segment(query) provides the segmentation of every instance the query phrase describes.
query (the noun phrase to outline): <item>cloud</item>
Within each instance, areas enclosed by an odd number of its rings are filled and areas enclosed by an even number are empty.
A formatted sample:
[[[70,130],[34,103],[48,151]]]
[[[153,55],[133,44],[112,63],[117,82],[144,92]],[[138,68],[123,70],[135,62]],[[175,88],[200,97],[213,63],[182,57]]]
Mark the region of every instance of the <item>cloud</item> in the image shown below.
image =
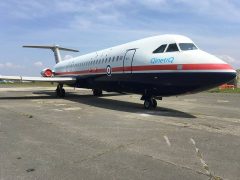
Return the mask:
[[[240,15],[239,6],[236,5],[234,0],[233,1],[223,0],[220,2],[217,0],[211,0],[197,1],[182,0],[178,0],[181,4],[187,7],[191,13],[203,15],[207,17],[212,17],[216,19],[226,20],[232,22],[240,22],[239,17],[240,19]]]
[[[237,60],[232,57],[228,55],[218,55],[216,56],[230,64],[232,64],[236,62],[236,61]]]
[[[240,22],[240,18],[239,3],[238,4],[236,0],[228,1],[230,0],[222,0],[220,3],[219,0],[206,0],[202,1],[180,0],[174,0],[170,1],[164,0],[141,0],[138,2],[146,7],[146,8],[154,10],[171,14],[180,13],[198,15],[203,16],[208,18],[212,18],[232,22]]]
[[[51,12],[50,9],[54,7],[52,7],[50,2],[44,1],[44,0],[40,2],[36,1],[32,1],[24,0],[20,1],[16,0],[11,0],[7,1],[1,1],[0,4],[1,11],[4,12],[1,14],[11,18],[18,19],[32,19],[47,16]]]
[[[34,63],[34,66],[37,67],[43,67],[43,63],[40,61],[38,61]]]
[[[20,69],[24,68],[24,66],[12,63],[13,62],[5,62],[7,63],[2,63],[0,64],[0,68],[11,69]]]
[[[233,57],[228,55],[216,55],[216,56],[226,62],[232,66],[236,69],[239,69],[240,65],[240,61],[239,61]]]
[[[69,55],[65,55],[63,59],[63,60],[67,60],[73,58],[73,56]]]
[[[86,21],[90,19],[95,15],[95,19],[101,18],[103,19],[105,18],[110,19],[118,17],[125,17],[132,18],[130,15],[135,12],[138,15],[147,12],[156,11],[160,13],[167,13],[171,15],[178,13],[184,13],[196,15],[200,15],[208,18],[212,18],[234,22],[240,22],[240,18],[239,3],[237,0],[222,0],[220,3],[219,0],[206,0],[202,1],[180,0],[174,0],[170,1],[164,0],[141,0],[137,1],[133,0],[95,0],[91,1],[79,0],[60,0],[62,1],[54,0],[50,1],[46,0],[38,1],[20,0],[22,1],[14,0],[9,0],[7,1],[0,1],[0,7],[1,11],[0,14],[5,16],[18,19],[31,19],[44,17],[48,17],[55,14],[61,15],[61,14],[78,16],[86,18]],[[125,19],[119,19],[117,20],[125,21]]]
[[[227,54],[235,60],[228,59],[236,67],[240,67],[240,62],[237,61],[240,57],[237,47],[240,39],[239,32],[240,28],[239,24],[240,20],[240,3],[236,0],[206,0],[202,1],[180,0],[173,0],[169,1],[165,0],[94,0],[90,1],[80,0],[44,0],[38,1],[20,0],[9,0],[7,1],[0,1],[0,23],[2,27],[0,35],[0,39],[4,42],[5,51],[1,52],[2,59],[14,59],[17,65],[19,62],[19,57],[23,57],[27,54],[22,53],[23,50],[15,51],[15,55],[10,54],[12,47],[17,47],[24,42],[28,43],[45,44],[59,43],[63,45],[78,47],[82,54],[124,43],[138,39],[159,34],[171,33],[182,34],[191,38],[202,48],[208,52],[214,54]],[[48,53],[42,53],[41,58],[46,66],[50,66],[54,65],[52,60],[46,60],[52,58],[52,54]],[[29,63],[34,65],[34,61],[28,60],[23,63],[27,67]],[[40,58],[38,56],[32,55],[32,60]],[[6,67],[6,64],[2,63],[0,68]],[[39,63],[36,67],[41,67]]]
[[[70,26],[72,27],[70,28],[77,28],[75,29],[85,30],[89,29],[92,25],[92,24],[91,20],[89,20],[85,18],[79,17],[74,17],[76,18],[72,21]]]

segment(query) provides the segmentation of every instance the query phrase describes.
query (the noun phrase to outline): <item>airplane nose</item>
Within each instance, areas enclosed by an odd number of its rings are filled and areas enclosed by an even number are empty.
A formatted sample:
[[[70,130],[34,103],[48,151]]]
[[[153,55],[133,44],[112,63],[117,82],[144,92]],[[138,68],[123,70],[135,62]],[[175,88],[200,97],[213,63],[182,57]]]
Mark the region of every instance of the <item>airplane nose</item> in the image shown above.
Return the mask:
[[[235,79],[237,75],[236,71],[231,71],[233,72],[224,72],[221,78],[221,79],[223,83],[222,84],[229,82]]]
[[[233,80],[237,77],[237,72],[233,69],[231,65],[227,63],[223,60],[219,58],[217,58],[217,61],[220,63],[225,63],[226,69],[223,69],[222,76],[221,78],[222,84],[227,83]]]
[[[210,73],[206,73],[204,79],[202,76],[201,78],[201,82],[198,82],[202,84],[202,87],[212,87],[212,88],[229,82],[235,79],[236,77],[236,72],[232,71],[233,72],[217,72],[213,73],[209,72]]]

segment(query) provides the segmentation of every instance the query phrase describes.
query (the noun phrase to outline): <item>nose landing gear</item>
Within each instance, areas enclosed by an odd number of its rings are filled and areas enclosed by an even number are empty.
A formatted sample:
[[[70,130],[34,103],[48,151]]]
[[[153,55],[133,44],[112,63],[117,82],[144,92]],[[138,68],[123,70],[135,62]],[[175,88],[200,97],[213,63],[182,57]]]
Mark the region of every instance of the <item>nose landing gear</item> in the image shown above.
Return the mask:
[[[151,108],[155,109],[157,107],[157,103],[156,99],[152,98],[147,98],[149,99],[145,99],[144,102],[144,108],[147,109],[153,109]]]
[[[58,97],[63,97],[61,98],[65,97],[65,91],[63,87],[63,84],[58,84],[56,91],[57,98]]]
[[[100,89],[92,89],[94,97],[95,96],[102,96],[102,90]]]
[[[155,109],[157,107],[157,103],[156,99],[155,99],[151,96],[145,96],[143,95],[141,99],[142,100],[144,100],[144,108],[147,109]]]

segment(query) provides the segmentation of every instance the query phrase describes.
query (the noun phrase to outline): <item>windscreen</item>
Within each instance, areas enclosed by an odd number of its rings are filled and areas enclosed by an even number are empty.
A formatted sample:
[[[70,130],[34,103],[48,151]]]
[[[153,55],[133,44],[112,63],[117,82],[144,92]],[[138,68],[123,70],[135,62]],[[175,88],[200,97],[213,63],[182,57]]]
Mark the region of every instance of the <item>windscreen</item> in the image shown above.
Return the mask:
[[[176,43],[172,44],[169,44],[169,45],[166,52],[172,52],[179,51],[178,47]]]
[[[192,43],[179,43],[179,46],[182,51],[192,50],[196,50],[198,48]]]
[[[152,52],[155,53],[163,53],[164,52],[167,45],[168,44],[163,44],[165,45],[162,45]]]

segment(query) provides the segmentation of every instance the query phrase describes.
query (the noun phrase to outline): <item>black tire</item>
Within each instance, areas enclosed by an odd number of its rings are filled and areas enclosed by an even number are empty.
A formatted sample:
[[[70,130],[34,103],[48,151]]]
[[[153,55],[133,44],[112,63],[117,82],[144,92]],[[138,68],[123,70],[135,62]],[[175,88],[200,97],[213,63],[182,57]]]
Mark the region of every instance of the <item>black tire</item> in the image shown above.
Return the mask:
[[[59,97],[60,97],[60,89],[58,87],[56,90],[56,96]]]
[[[144,102],[144,107],[145,109],[149,109],[152,108],[152,101],[150,99],[146,99]]]
[[[153,99],[152,102],[152,107],[155,108],[157,107],[157,103],[156,99]]]
[[[61,89],[60,92],[61,96],[59,96],[64,98],[65,96],[65,89]]]
[[[65,97],[65,90],[62,88],[58,88],[57,87],[56,92],[57,97],[63,97],[61,98]]]
[[[93,90],[93,95],[96,96],[102,96],[102,90],[100,89],[93,89],[92,92]]]

